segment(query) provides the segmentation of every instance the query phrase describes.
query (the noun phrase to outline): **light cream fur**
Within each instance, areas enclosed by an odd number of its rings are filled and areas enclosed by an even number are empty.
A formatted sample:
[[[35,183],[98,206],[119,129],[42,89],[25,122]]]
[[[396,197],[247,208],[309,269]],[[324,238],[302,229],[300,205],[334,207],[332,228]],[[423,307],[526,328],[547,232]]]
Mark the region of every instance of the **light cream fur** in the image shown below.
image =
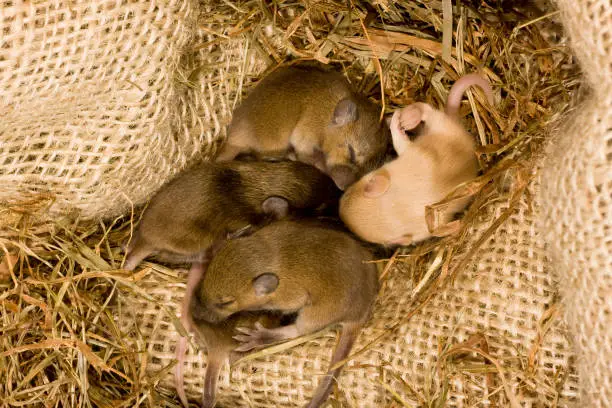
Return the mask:
[[[424,103],[415,103],[395,112],[390,124],[394,147],[399,157],[367,175],[347,190],[341,200],[340,215],[349,228],[363,239],[382,244],[400,244],[405,245],[423,240],[431,236],[425,217],[425,207],[441,200],[457,185],[473,178],[477,175],[477,165],[473,140],[456,119]],[[450,221],[454,213],[460,210],[467,204],[467,200],[460,200],[452,204],[443,215],[443,221]],[[411,142],[403,130],[416,128],[422,120],[424,124],[424,131]]]

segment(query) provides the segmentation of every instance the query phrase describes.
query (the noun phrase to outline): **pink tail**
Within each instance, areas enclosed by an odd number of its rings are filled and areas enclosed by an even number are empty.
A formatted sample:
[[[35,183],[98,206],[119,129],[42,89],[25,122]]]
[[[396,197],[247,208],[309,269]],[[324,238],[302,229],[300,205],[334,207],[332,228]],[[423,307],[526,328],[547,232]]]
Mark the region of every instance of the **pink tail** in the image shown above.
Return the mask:
[[[175,369],[175,385],[177,393],[181,402],[185,408],[188,408],[189,404],[185,393],[184,382],[184,376],[183,371],[185,360],[185,355],[187,347],[187,338],[182,336],[179,340],[176,350],[177,365]]]
[[[456,117],[458,114],[459,108],[464,94],[467,89],[472,86],[477,86],[481,88],[485,94],[489,104],[493,106],[494,102],[493,93],[489,82],[482,76],[476,73],[472,73],[462,77],[455,82],[448,94],[446,108],[446,112],[448,115]]]
[[[193,263],[188,275],[185,294],[181,306],[181,322],[187,331],[190,332],[192,328],[192,322],[189,316],[189,308],[196,286],[203,276],[205,269],[205,263]],[[184,407],[188,408],[188,401],[185,393],[184,384],[184,375],[183,370],[184,368],[185,356],[187,349],[187,337],[180,337],[176,350],[177,365],[175,371],[175,387],[180,400]]]
[[[353,323],[344,323],[342,327],[337,345],[332,355],[330,367],[332,367],[346,358],[349,354],[361,328],[361,324]],[[311,401],[307,406],[307,408],[318,408],[323,404],[331,392],[333,386],[333,382],[336,381],[342,369],[342,366],[328,371],[319,384]]]

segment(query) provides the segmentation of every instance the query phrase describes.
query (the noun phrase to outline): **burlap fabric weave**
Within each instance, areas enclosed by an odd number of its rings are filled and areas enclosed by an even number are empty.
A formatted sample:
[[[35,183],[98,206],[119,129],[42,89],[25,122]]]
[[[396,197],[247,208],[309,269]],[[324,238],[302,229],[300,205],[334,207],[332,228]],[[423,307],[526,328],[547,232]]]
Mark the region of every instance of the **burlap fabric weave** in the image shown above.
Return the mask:
[[[466,341],[472,335],[480,333],[487,338],[490,353],[503,367],[512,392],[523,406],[571,406],[577,395],[577,378],[571,367],[572,354],[565,329],[560,323],[554,302],[556,292],[544,245],[535,228],[535,218],[524,196],[508,220],[482,246],[452,284],[436,294],[422,310],[409,320],[414,285],[411,276],[414,270],[399,262],[386,277],[372,319],[360,337],[356,351],[373,341],[368,350],[351,360],[339,382],[339,401],[351,407],[388,407],[393,398],[384,386],[390,387],[413,404],[434,399],[436,392],[448,386],[448,398],[443,406],[464,407],[488,405],[489,397],[500,406],[510,406],[502,387],[501,377],[497,376],[487,386],[486,375],[470,373],[467,366],[487,367],[482,359],[452,363],[453,357],[438,368],[437,363],[444,350]],[[223,372],[219,390],[221,406],[292,407],[304,405],[313,392],[319,377],[327,369],[331,351],[335,343],[334,332],[330,329],[324,336],[278,354],[243,363],[234,368],[230,382],[227,367]],[[169,316],[176,312],[184,291],[184,278],[153,272],[138,284],[161,305],[168,306],[169,315],[153,303],[137,298],[126,298],[120,321],[129,322],[148,339],[151,357],[150,370],[157,371],[172,363],[178,334]],[[206,352],[190,348],[185,369],[188,395],[198,400],[202,391]],[[476,226],[470,232],[469,246],[477,241],[493,221],[508,209],[508,201],[502,200],[496,205],[490,205],[483,209]],[[167,374],[161,383],[171,389],[174,385],[172,374]],[[546,315],[554,324],[546,331]],[[400,324],[392,333],[388,329],[395,324]],[[376,341],[386,331],[388,336]],[[459,254],[456,259],[460,260],[466,254]]]
[[[612,407],[612,296],[612,3],[606,0],[574,2],[562,0],[558,3],[562,11],[566,29],[572,40],[572,45],[583,69],[590,95],[555,129],[540,175],[541,189],[537,200],[541,202],[543,228],[553,262],[552,270],[559,281],[567,321],[576,341],[582,406]]]
[[[54,215],[76,210],[84,217],[113,216],[123,213],[133,204],[142,203],[164,182],[197,154],[202,155],[214,147],[211,143],[224,125],[218,116],[226,111],[215,95],[229,95],[214,89],[213,80],[205,90],[189,87],[189,62],[182,59],[191,43],[198,15],[198,4],[188,1],[152,1],[121,2],[102,0],[41,2],[19,1],[4,3],[0,9],[0,203],[16,206],[34,199],[48,201],[45,212]],[[216,110],[206,109],[206,104],[217,104]]]
[[[574,406],[578,399],[578,378],[573,368],[573,355],[569,341],[570,335],[562,324],[556,299],[557,289],[546,253],[546,245],[538,231],[530,194],[524,194],[510,216],[481,246],[451,284],[435,295],[421,311],[408,318],[412,305],[413,275],[417,270],[399,261],[384,280],[382,290],[372,317],[354,350],[367,349],[351,360],[340,379],[337,392],[332,396],[345,406],[362,407],[392,406],[394,399],[389,389],[409,404],[424,404],[438,399],[443,406],[467,407],[492,405],[509,406],[512,399],[522,406]],[[315,388],[319,377],[327,368],[331,351],[335,343],[334,331],[328,330],[324,335],[281,353],[244,363],[234,368],[230,376],[227,366],[222,373],[219,394],[221,406],[292,407],[305,405]],[[174,360],[178,333],[175,326],[177,309],[184,291],[184,275],[152,270],[138,285],[157,302],[151,302],[139,297],[123,297],[120,321],[127,325],[126,332],[146,339],[150,356],[149,371],[163,373],[160,385],[170,389],[174,387],[173,374],[166,369]],[[456,356],[443,358],[444,352],[463,343],[476,333],[487,339],[489,355],[504,369],[503,377],[480,357],[466,361]],[[194,345],[188,351],[185,374],[188,395],[197,401],[201,395],[207,352]],[[471,248],[499,216],[509,210],[508,196],[483,207],[464,247]],[[254,73],[264,62],[249,61],[240,67]],[[248,49],[243,40],[235,40],[235,49]],[[488,379],[484,372],[487,368],[497,373]],[[461,251],[454,259],[458,263],[466,253]],[[224,91],[236,93],[236,88],[230,87]]]
[[[561,2],[563,18],[590,83],[594,85],[594,97],[580,108],[544,165],[540,198],[533,204],[528,193],[522,196],[509,218],[477,250],[451,283],[435,294],[422,310],[409,317],[415,269],[399,261],[387,276],[371,320],[354,349],[368,348],[348,363],[334,397],[348,406],[370,407],[387,406],[393,402],[392,390],[407,403],[424,405],[438,398],[446,406],[508,406],[514,400],[525,406],[573,406],[581,392],[585,400],[607,406],[611,397],[599,391],[610,389],[610,340],[607,328],[610,314],[609,204],[610,118],[610,4],[605,2]],[[266,62],[245,54],[250,44],[237,36],[232,48],[218,49],[209,29],[195,27],[198,15],[220,5],[215,2],[168,1],[164,2],[59,1],[55,2],[10,2],[0,8],[0,118],[0,202],[19,204],[43,193],[51,204],[50,215],[77,209],[85,217],[121,214],[133,203],[141,203],[166,180],[194,157],[211,154],[242,88],[243,72],[258,73]],[[327,366],[335,338],[332,330],[322,336],[287,351],[237,366],[231,380],[224,368],[219,394],[226,406],[296,407],[306,403]],[[119,317],[126,329],[126,339],[144,339],[150,356],[149,370],[164,372],[160,385],[173,388],[172,375],[163,369],[173,362],[177,335],[174,316],[184,290],[184,276],[153,270],[137,284],[158,303],[123,295]],[[485,336],[490,357],[502,367],[502,373],[481,358],[454,356],[442,359],[445,352],[476,334]],[[484,205],[464,247],[472,247],[496,218],[508,210],[508,196]],[[582,392],[572,365],[571,337],[558,317],[556,276],[564,282],[567,318],[578,337]],[[204,350],[189,349],[185,378],[189,396],[199,399],[206,356]],[[543,212],[547,235],[541,235],[534,209]],[[543,237],[548,237],[556,264],[552,267]],[[231,7],[225,3],[227,23],[232,21]],[[194,44],[209,44],[194,53],[191,48]],[[460,251],[453,262],[459,262],[466,253]]]
[[[573,367],[573,356],[568,333],[562,323],[556,298],[557,291],[546,254],[546,246],[535,225],[536,217],[529,194],[522,195],[518,203],[510,211],[508,192],[482,208],[463,248],[473,247],[495,220],[509,210],[511,215],[492,236],[488,237],[457,275],[455,280],[432,298],[424,308],[411,317],[414,275],[424,273],[410,264],[398,261],[383,281],[383,288],[369,324],[360,337],[355,350],[367,349],[349,362],[340,379],[337,390],[332,397],[344,406],[367,407],[399,406],[389,389],[410,405],[425,404],[437,400],[441,406],[464,407],[493,405],[510,406],[510,397],[525,407],[574,406],[578,397],[578,379]],[[297,407],[306,404],[316,387],[319,376],[326,371],[335,341],[335,332],[329,329],[320,337],[280,353],[243,363],[233,368],[231,376],[228,367],[223,368],[219,391],[220,405],[232,407]],[[129,337],[145,339],[150,358],[147,369],[161,376],[160,386],[173,390],[174,385],[173,371],[167,369],[175,360],[175,348],[179,335],[175,324],[185,285],[185,273],[152,269],[137,285],[150,297],[123,295],[119,319]],[[197,401],[201,395],[207,352],[192,342],[186,358],[185,379],[188,396]],[[503,369],[503,379],[483,358],[454,355],[442,358],[444,352],[461,345],[475,335],[485,336],[489,354]],[[256,76],[266,62],[244,56],[240,59],[225,58],[228,65]],[[247,40],[237,38],[226,52],[249,49]],[[240,81],[235,81],[224,90],[239,95]],[[451,269],[467,255],[464,250],[456,255]],[[487,380],[486,370],[497,373]],[[508,383],[508,390],[503,389],[504,381]],[[192,63],[197,67],[197,55]]]

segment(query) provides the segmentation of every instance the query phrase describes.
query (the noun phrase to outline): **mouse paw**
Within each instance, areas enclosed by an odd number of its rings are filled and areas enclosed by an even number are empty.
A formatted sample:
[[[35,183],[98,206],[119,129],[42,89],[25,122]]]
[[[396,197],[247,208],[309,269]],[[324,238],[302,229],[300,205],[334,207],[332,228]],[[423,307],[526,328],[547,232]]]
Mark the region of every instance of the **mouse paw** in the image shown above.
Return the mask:
[[[236,329],[240,334],[233,336],[234,339],[242,343],[242,344],[234,349],[234,351],[241,352],[245,352],[264,345],[274,342],[278,340],[274,330],[265,328],[261,323],[257,322],[253,328],[245,327],[237,327]]]
[[[416,103],[409,105],[400,110],[399,123],[400,129],[404,131],[409,130],[415,129],[424,119],[424,112],[423,108],[420,103]]]

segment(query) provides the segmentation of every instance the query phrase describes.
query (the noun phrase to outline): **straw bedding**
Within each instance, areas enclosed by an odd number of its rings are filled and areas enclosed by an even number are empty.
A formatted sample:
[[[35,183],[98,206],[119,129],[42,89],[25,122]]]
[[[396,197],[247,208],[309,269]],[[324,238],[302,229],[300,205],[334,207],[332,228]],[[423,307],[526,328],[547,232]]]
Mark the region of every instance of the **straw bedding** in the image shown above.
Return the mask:
[[[515,10],[502,1],[498,9],[479,2],[467,2],[450,16],[447,2],[355,2],[349,14],[345,2],[69,2],[6,2],[0,9],[0,114],[0,255],[0,314],[2,320],[0,350],[0,400],[7,406],[178,406],[173,389],[174,347],[181,331],[176,312],[186,283],[183,271],[145,262],[134,275],[121,272],[120,244],[131,234],[140,206],[162,183],[193,160],[209,157],[215,152],[235,104],[266,71],[289,57],[335,64],[362,91],[389,109],[419,99],[440,106],[452,81],[464,72],[482,71],[500,91],[497,106],[488,107],[476,92],[462,108],[465,124],[482,145],[483,177],[466,188],[475,195],[459,234],[404,250],[380,262],[382,289],[372,316],[330,400],[336,406],[359,407],[440,406],[608,406],[610,379],[610,259],[609,236],[610,176],[610,5],[596,0],[580,4],[559,0],[560,14],[541,1]],[[292,347],[243,362],[223,371],[219,392],[223,406],[290,407],[305,404],[326,368],[335,339],[332,329]],[[187,355],[186,378],[188,395],[198,400],[207,354],[193,342]],[[585,100],[575,92],[581,79],[558,22],[562,22],[593,91]],[[550,141],[542,156],[539,148],[548,137]]]

